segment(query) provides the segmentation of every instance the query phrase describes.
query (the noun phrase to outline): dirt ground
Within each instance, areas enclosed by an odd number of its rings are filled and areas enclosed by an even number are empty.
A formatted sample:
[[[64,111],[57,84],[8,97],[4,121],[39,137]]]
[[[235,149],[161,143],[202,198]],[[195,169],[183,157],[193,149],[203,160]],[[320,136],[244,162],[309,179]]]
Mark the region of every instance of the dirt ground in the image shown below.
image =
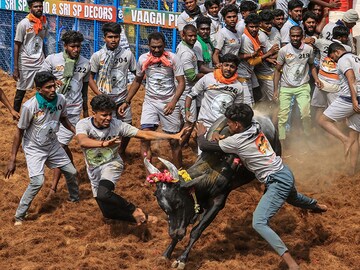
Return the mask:
[[[159,219],[158,224],[145,227],[138,227],[119,222],[114,224],[105,223],[92,195],[89,182],[86,175],[84,159],[78,145],[73,141],[71,145],[79,175],[81,201],[77,204],[67,202],[67,191],[62,178],[57,192],[50,202],[45,200],[50,187],[51,171],[47,169],[45,184],[31,206],[29,216],[23,226],[13,227],[13,217],[19,201],[29,181],[24,155],[21,149],[17,157],[17,170],[10,180],[0,176],[0,221],[0,269],[160,269],[169,269],[172,261],[166,261],[161,258],[162,253],[170,242],[168,234],[166,216],[159,207],[153,195],[154,187],[142,187],[145,176],[139,150],[139,140],[132,139],[127,150],[128,157],[124,174],[118,183],[116,191],[149,213],[156,215]],[[289,150],[284,153],[283,159],[293,170],[296,177],[298,190],[328,205],[329,211],[324,214],[310,214],[286,204],[272,220],[271,225],[279,234],[303,269],[322,269],[333,270],[360,269],[360,173],[351,177],[346,176],[342,148],[339,143],[320,132],[309,149],[294,135]],[[204,233],[191,252],[186,269],[216,270],[235,269],[285,269],[285,265],[270,247],[251,227],[252,213],[264,190],[254,181],[232,192],[224,209]],[[1,119],[0,126],[1,141],[0,168],[1,172],[5,172],[11,149],[15,124],[5,107],[1,103],[0,108]],[[12,103],[15,91],[15,82],[5,74],[1,73],[0,86],[5,92]],[[138,126],[143,92],[139,92],[133,103],[134,124]],[[160,157],[170,158],[167,143],[152,143]],[[189,147],[184,150],[184,167],[189,167],[196,158]],[[173,259],[180,255],[188,240],[186,237],[175,249]],[[31,91],[27,97],[35,94]]]

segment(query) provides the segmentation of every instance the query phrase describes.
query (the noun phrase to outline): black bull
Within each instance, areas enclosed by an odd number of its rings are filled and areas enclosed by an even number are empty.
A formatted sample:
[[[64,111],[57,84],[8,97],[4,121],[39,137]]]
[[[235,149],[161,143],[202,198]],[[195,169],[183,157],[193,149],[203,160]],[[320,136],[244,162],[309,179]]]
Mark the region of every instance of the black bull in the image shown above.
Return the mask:
[[[188,224],[194,224],[198,218],[198,224],[191,229],[190,240],[185,250],[172,265],[173,268],[184,269],[190,250],[202,233],[210,224],[225,205],[226,200],[230,192],[238,187],[246,184],[250,182],[255,178],[253,173],[249,172],[244,166],[238,165],[234,161],[235,155],[224,155],[216,153],[203,152],[196,162],[187,171],[193,180],[186,182],[181,177],[176,176],[180,181],[172,183],[157,182],[155,194],[159,205],[168,216],[169,228],[169,235],[173,239],[163,254],[164,257],[169,258],[178,242],[185,236]],[[275,129],[269,118],[262,116],[255,116],[255,118],[260,124],[274,151],[280,156],[281,146]],[[222,118],[217,121],[209,131],[207,138],[211,137],[213,130],[219,127],[225,127],[221,133],[224,134],[229,133],[226,127],[226,119]],[[169,169],[173,176],[177,175],[177,169],[170,162],[161,159]],[[196,213],[195,208],[195,202],[191,192],[195,192],[198,204],[200,205],[200,214]],[[158,170],[147,162],[145,162],[150,172],[154,172]]]

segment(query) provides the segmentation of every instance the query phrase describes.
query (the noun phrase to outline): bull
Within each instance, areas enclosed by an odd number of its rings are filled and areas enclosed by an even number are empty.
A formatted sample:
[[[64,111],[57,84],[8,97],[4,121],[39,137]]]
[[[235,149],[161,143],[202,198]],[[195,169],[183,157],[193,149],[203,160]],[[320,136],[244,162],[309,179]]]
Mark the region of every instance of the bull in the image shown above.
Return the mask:
[[[184,177],[173,164],[166,160],[158,158],[164,163],[172,177],[173,181],[156,181],[156,189],[155,194],[158,204],[168,217],[169,229],[169,234],[172,240],[162,255],[169,260],[178,242],[184,238],[188,225],[193,224],[198,221],[197,225],[192,228],[189,242],[182,254],[172,263],[171,268],[184,269],[191,249],[202,233],[216,217],[220,210],[224,208],[227,198],[231,191],[254,180],[256,176],[239,163],[237,157],[233,155],[215,153],[203,152],[196,161],[186,172]],[[281,145],[275,128],[269,118],[264,116],[256,115],[255,120],[259,122],[273,149],[279,156],[281,153]],[[226,118],[222,117],[211,127],[207,135],[207,139],[210,139],[215,129],[221,130],[220,134],[228,136],[229,132],[226,126]],[[152,165],[146,158],[144,162],[150,173],[154,175],[161,172]]]

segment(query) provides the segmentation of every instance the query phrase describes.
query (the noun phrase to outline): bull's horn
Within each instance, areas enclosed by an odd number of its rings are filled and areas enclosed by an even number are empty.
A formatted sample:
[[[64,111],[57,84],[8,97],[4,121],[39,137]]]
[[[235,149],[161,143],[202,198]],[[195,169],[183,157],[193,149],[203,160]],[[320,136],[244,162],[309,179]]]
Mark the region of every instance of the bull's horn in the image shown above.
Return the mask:
[[[178,170],[175,165],[172,164],[172,163],[165,159],[158,157],[158,158],[168,169],[171,175],[174,179],[179,180]]]
[[[145,157],[144,160],[144,164],[146,168],[149,172],[151,174],[156,173],[160,173],[160,172],[155,166],[151,164],[149,160]]]

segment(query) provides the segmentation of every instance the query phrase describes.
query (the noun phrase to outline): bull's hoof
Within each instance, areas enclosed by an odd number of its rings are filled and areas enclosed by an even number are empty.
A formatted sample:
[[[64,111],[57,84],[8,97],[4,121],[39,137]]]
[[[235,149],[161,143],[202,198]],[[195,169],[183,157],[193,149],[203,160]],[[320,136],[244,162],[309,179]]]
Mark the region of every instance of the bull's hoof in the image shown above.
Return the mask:
[[[185,263],[178,260],[177,260],[175,261],[171,264],[172,269],[173,268],[179,269],[181,270],[185,269]]]

